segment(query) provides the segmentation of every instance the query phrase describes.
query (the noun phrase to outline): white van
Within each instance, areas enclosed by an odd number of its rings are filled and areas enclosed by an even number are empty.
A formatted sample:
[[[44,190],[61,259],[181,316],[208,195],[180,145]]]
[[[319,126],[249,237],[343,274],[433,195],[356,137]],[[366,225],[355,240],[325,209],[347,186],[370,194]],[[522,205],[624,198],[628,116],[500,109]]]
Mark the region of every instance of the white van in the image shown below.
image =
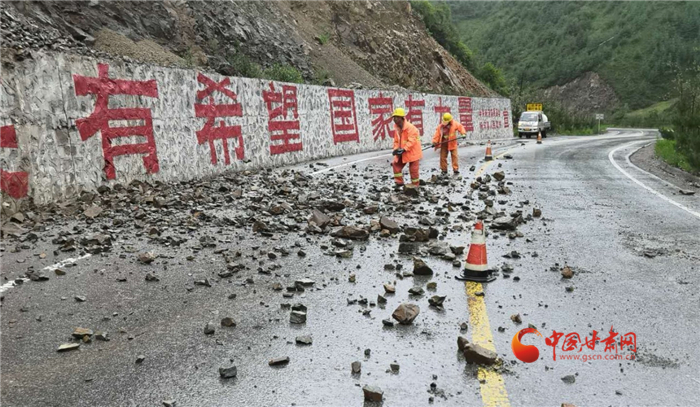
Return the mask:
[[[538,132],[541,132],[542,137],[545,138],[548,130],[551,129],[551,125],[546,115],[541,111],[526,111],[522,113],[518,122],[518,135],[521,139],[525,135],[528,139],[533,135],[537,136]]]

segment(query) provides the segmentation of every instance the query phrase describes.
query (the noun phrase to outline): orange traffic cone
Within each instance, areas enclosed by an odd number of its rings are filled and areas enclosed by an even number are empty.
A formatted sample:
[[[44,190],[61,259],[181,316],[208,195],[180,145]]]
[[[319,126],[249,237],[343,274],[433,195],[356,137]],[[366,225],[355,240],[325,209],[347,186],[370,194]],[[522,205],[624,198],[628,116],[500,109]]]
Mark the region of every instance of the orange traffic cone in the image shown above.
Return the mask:
[[[486,161],[490,161],[493,160],[492,153],[491,141],[489,140],[487,144],[485,158]]]
[[[488,269],[485,236],[483,221],[478,221],[475,225],[472,235],[471,242],[462,276],[456,276],[456,279],[461,280],[480,282],[490,282],[496,279],[492,275],[493,271]]]
[[[538,131],[537,144],[542,144],[542,140],[541,131]]]

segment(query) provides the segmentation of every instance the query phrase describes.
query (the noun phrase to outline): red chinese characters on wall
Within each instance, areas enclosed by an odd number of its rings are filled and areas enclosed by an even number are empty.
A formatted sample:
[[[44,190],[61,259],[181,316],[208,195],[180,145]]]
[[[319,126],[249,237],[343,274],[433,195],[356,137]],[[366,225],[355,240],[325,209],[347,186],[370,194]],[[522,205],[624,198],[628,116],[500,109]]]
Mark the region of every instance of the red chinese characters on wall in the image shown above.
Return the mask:
[[[269,82],[269,91],[263,91],[263,98],[266,104],[268,115],[268,129],[270,133],[270,151],[272,155],[280,154],[302,150],[302,143],[300,137],[300,124],[298,112],[297,91],[296,86],[290,85],[283,85],[280,90],[276,90],[273,82]]]
[[[503,110],[503,119],[505,129],[510,127],[509,114],[508,110]]]
[[[451,113],[451,109],[449,106],[443,105],[442,98],[443,97],[439,97],[439,100],[438,105],[434,106],[434,112],[439,114],[441,120],[444,113]]]
[[[409,94],[408,98],[405,102],[405,106],[407,111],[406,120],[415,126],[419,131],[420,136],[422,136],[424,128],[423,125],[423,114],[422,110],[425,106],[425,100],[414,100],[412,95]]]
[[[354,90],[336,89],[328,89],[328,94],[330,106],[331,120],[331,125],[334,143],[354,141],[359,142],[359,134],[357,122],[354,93]]]
[[[468,97],[458,97],[458,106],[459,120],[464,127],[466,131],[474,131],[473,120],[472,99]]]
[[[502,111],[496,108],[491,109],[483,109],[479,110],[479,116],[482,117],[487,118],[487,120],[481,120],[478,127],[482,130],[500,129],[505,127],[504,122],[501,118]]]
[[[28,172],[18,172],[6,171],[0,168],[0,190],[6,193],[13,198],[19,199],[28,195]],[[18,147],[16,131],[13,125],[9,125],[0,127],[0,148],[6,148],[17,149]]]
[[[214,141],[221,140],[223,149],[225,166],[230,164],[230,157],[228,139],[237,140],[236,157],[239,161],[244,159],[244,144],[240,125],[232,126],[226,125],[224,120],[219,120],[219,126],[215,126],[217,118],[230,117],[242,117],[242,109],[241,104],[237,102],[237,94],[226,87],[230,85],[230,79],[226,78],[218,83],[199,72],[196,80],[206,88],[198,91],[196,97],[199,102],[208,98],[208,103],[195,103],[195,116],[199,118],[206,118],[207,120],[202,129],[196,132],[198,144],[209,143],[212,164],[218,163]],[[214,104],[213,92],[217,92],[228,98],[233,103],[221,104]]]
[[[392,122],[393,100],[389,97],[384,97],[381,91],[378,97],[368,98],[370,114],[375,116],[371,123],[373,127],[373,131],[374,141],[377,141],[380,137],[382,141],[391,136],[391,130],[390,125]]]
[[[158,92],[156,80],[140,81],[113,79],[108,77],[109,64],[98,64],[98,77],[86,77],[78,74],[73,75],[76,96],[96,95],[95,107],[93,113],[89,117],[78,119],[76,123],[81,139],[84,141],[101,131],[102,146],[105,163],[104,169],[107,179],[116,179],[116,173],[114,162],[115,156],[143,154],[143,163],[147,173],[155,173],[159,171],[159,166],[152,122],[151,110],[146,108],[109,108],[109,97],[113,95],[131,95],[158,98]],[[122,138],[135,136],[144,137],[147,141],[140,143],[125,143],[114,145],[113,141]],[[138,121],[143,124],[123,126],[111,126],[110,121]]]

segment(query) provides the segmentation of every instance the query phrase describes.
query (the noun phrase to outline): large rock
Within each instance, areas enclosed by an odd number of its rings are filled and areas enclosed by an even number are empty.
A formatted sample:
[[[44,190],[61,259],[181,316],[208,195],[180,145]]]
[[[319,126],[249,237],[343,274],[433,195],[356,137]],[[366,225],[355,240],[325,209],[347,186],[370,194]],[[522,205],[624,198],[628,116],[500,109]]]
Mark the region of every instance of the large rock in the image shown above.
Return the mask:
[[[414,269],[413,271],[414,275],[431,275],[433,274],[433,270],[421,259],[416,257],[413,258],[414,265]]]
[[[390,231],[391,233],[395,233],[399,231],[400,229],[398,223],[392,220],[387,217],[383,216],[380,220],[380,224],[382,229],[386,229]]]
[[[522,221],[522,217],[520,216],[513,217],[507,216],[502,216],[493,220],[490,227],[495,230],[515,230]]]
[[[325,210],[334,212],[341,211],[347,207],[342,202],[338,202],[329,200],[325,200],[320,202],[317,206]]]
[[[369,237],[369,233],[365,230],[355,226],[345,226],[334,232],[333,232],[332,236],[337,237],[356,240],[367,240]]]
[[[402,254],[413,254],[418,253],[419,249],[419,245],[415,243],[407,242],[400,242],[399,245],[398,252]]]
[[[417,305],[405,303],[398,306],[395,310],[392,315],[393,318],[403,325],[407,325],[411,324],[414,320],[420,313],[420,309]]]
[[[311,214],[310,218],[308,219],[309,223],[313,222],[315,225],[322,229],[326,227],[331,222],[331,218],[322,212],[316,209],[314,209]]]
[[[496,361],[498,356],[496,352],[487,349],[479,345],[471,343],[467,343],[464,345],[463,352],[466,361],[482,365],[493,365]]]
[[[383,402],[383,391],[378,387],[366,385],[363,388],[364,400],[370,402]]]

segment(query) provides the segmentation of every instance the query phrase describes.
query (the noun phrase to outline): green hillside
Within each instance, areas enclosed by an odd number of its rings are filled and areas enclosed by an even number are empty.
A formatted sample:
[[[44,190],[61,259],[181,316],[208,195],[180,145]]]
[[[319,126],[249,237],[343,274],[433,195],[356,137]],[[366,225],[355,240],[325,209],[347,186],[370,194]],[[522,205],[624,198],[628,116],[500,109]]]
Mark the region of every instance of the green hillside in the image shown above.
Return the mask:
[[[508,80],[516,86],[543,88],[566,83],[587,71],[594,71],[613,87],[625,110],[639,109],[669,98],[674,76],[671,67],[673,63],[688,65],[700,46],[700,2],[449,2],[452,19],[462,40],[473,53],[473,57],[480,66],[489,61],[502,70]]]

